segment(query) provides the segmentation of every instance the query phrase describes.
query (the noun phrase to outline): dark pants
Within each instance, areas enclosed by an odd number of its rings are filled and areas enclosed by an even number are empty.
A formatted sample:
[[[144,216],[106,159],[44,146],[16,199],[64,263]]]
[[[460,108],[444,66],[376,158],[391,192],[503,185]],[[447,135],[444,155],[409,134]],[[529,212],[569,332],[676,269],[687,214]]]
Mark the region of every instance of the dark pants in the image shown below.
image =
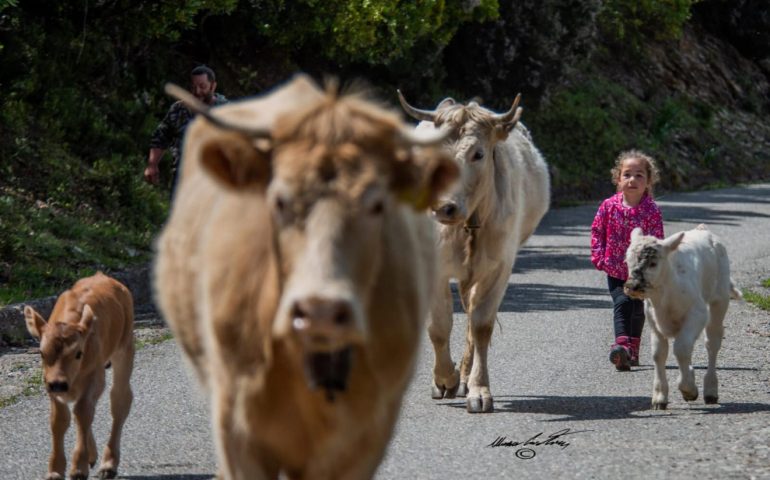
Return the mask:
[[[623,291],[624,281],[608,275],[608,286],[614,305],[614,323],[615,337],[623,336],[636,337],[641,337],[642,330],[645,322],[644,307],[643,301],[628,297]]]

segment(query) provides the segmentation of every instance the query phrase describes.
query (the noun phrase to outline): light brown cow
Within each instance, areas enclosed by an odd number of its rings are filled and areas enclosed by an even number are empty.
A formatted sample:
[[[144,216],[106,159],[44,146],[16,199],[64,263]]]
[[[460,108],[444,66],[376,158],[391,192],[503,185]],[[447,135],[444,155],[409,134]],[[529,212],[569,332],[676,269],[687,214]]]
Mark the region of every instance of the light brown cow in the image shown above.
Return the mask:
[[[419,138],[396,115],[362,99],[323,91],[302,75],[268,95],[208,111],[185,96],[188,106],[204,114],[190,125],[184,145],[184,165],[171,216],[158,242],[154,287],[162,311],[209,396],[221,475],[227,479],[274,479],[282,473],[292,479],[370,479],[381,459],[396,421],[403,393],[411,376],[435,274],[433,228],[423,211],[457,175],[456,164],[434,147],[441,137]]]
[[[518,249],[534,231],[550,205],[550,182],[546,163],[533,143],[529,132],[519,121],[521,110],[518,96],[508,112],[499,114],[482,107],[477,103],[460,104],[448,97],[433,111],[417,109],[408,104],[399,91],[401,104],[408,114],[422,121],[417,127],[418,131],[448,130],[450,134],[443,144],[462,168],[462,180],[454,190],[433,207],[433,215],[438,222],[441,271],[438,280],[428,328],[435,355],[432,397],[436,399],[467,395],[466,407],[469,413],[492,412],[493,406],[487,363],[487,355],[496,314],[505,293]],[[459,372],[455,370],[449,347],[452,325],[453,304],[449,284],[451,278],[457,279],[462,303],[468,315],[466,346]]]
[[[113,420],[111,433],[105,449],[99,471],[100,478],[115,478],[120,460],[120,444],[122,428],[129,413],[133,397],[130,382],[134,358],[133,313],[133,300],[128,288],[99,271],[96,275],[78,280],[73,287],[60,295],[47,323],[31,306],[25,306],[24,313],[27,327],[31,335],[40,340],[44,382],[50,398],[50,420],[53,450],[50,457],[47,479],[63,479],[66,465],[64,450],[64,436],[70,424],[69,403],[74,403],[73,411],[77,429],[76,443],[72,456],[72,464],[69,475],[73,479],[86,479],[97,460],[97,448],[91,427],[96,405],[105,387],[105,368],[111,363],[113,370],[113,385],[110,393],[111,409]]]

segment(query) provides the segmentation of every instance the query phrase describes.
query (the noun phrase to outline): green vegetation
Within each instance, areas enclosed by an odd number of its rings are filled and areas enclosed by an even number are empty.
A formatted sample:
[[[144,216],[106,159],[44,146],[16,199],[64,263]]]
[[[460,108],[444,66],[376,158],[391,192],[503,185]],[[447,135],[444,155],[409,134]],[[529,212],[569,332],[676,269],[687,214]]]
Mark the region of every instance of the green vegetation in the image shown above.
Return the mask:
[[[554,204],[571,204],[600,196],[610,188],[607,163],[623,148],[644,148],[659,160],[664,171],[663,190],[701,187],[730,181],[761,178],[770,173],[766,155],[745,148],[757,144],[749,128],[724,133],[719,124],[732,124],[720,105],[669,90],[660,95],[627,85],[622,75],[607,74],[607,64],[640,76],[653,69],[643,62],[647,45],[679,39],[697,0],[608,0],[521,2],[446,0],[376,0],[360,1],[282,0],[187,0],[167,2],[117,0],[110,2],[0,0],[0,199],[0,305],[58,293],[78,277],[100,269],[110,272],[148,261],[152,243],[168,213],[168,162],[161,162],[166,185],[159,190],[141,182],[150,135],[171,102],[160,88],[166,80],[185,85],[190,68],[206,62],[218,73],[219,90],[232,99],[261,92],[302,69],[318,79],[329,73],[347,80],[363,76],[385,100],[392,101],[395,87],[410,92],[410,101],[424,105],[450,94],[461,100],[484,94],[489,107],[507,106],[517,91],[523,91],[526,110],[524,120],[554,170]],[[737,84],[746,93],[740,99],[742,111],[765,115],[764,93],[753,90],[753,80],[746,75]],[[736,139],[740,134],[748,139],[740,147]]]
[[[672,96],[644,103],[625,87],[597,74],[592,74],[580,83],[557,89],[538,111],[531,113],[527,123],[532,129],[538,144],[555,171],[553,186],[556,197],[574,200],[594,198],[598,192],[608,192],[612,189],[609,170],[613,158],[624,149],[639,148],[653,155],[667,174],[662,178],[661,187],[666,190],[684,188],[687,179],[698,169],[710,172],[719,168],[716,162],[731,144],[713,122],[714,111],[712,107],[702,102],[681,96]],[[706,146],[704,155],[690,159],[674,161],[676,145],[697,136]]]
[[[173,335],[170,331],[166,331],[158,335],[154,335],[144,339],[138,340],[140,339],[135,340],[135,347],[137,351],[147,346],[152,345],[156,345],[172,339],[173,339]]]
[[[761,293],[751,290],[747,290],[743,292],[745,300],[763,310],[770,311],[770,295],[765,295]],[[759,283],[766,289],[770,289],[770,278],[768,278]]]
[[[16,403],[24,397],[27,397],[39,394],[43,391],[43,383],[42,370],[36,367],[35,370],[31,375],[28,375],[24,383],[21,393],[2,398],[0,398],[0,409],[10,406]]]
[[[598,20],[599,26],[607,37],[620,44],[638,51],[649,38],[657,40],[667,40],[680,38],[685,22],[691,17],[691,6],[701,0],[607,0],[600,12]]]

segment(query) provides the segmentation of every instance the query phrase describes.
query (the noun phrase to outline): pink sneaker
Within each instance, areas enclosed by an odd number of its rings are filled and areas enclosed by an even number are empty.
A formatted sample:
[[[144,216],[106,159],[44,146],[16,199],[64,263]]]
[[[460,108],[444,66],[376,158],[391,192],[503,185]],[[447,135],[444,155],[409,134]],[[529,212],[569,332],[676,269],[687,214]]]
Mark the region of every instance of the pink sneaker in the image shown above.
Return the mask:
[[[630,337],[630,350],[631,350],[629,362],[630,366],[639,366],[639,357],[641,338],[639,337]]]
[[[630,338],[626,336],[617,336],[609,355],[610,362],[615,365],[616,370],[621,371],[630,371],[630,366],[629,361],[631,357],[631,347]]]

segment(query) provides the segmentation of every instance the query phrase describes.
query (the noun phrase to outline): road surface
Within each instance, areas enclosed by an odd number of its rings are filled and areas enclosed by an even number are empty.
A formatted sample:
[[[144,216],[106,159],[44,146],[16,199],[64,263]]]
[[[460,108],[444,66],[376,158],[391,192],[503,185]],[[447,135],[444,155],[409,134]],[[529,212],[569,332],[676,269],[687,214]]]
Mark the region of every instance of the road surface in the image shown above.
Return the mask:
[[[649,410],[653,375],[647,329],[643,337],[641,366],[627,373],[615,372],[607,357],[612,338],[611,303],[603,274],[594,270],[589,260],[589,229],[597,204],[551,210],[534,236],[521,251],[501,309],[490,352],[490,380],[495,402],[494,414],[466,414],[464,399],[434,401],[430,397],[431,348],[425,334],[422,351],[397,429],[375,479],[558,478],[770,479],[770,314],[744,302],[731,302],[726,319],[725,338],[718,362],[721,404],[706,406],[701,399],[687,404],[674,385],[678,374],[673,354],[669,357],[670,404],[667,411]],[[151,480],[201,480],[211,478],[216,471],[206,403],[184,366],[173,340],[140,350],[132,383],[136,399],[124,433],[120,478]],[[770,277],[770,183],[751,187],[666,195],[659,199],[667,235],[705,223],[722,238],[732,259],[732,276],[740,288],[762,291],[759,282]],[[0,478],[25,480],[44,477],[49,452],[48,399],[42,394],[0,410]],[[97,413],[95,431],[100,450],[107,435],[110,419],[105,396]],[[466,316],[457,309],[452,349],[455,358],[460,354]],[[700,339],[693,355],[700,392],[707,359]],[[74,437],[71,429],[67,438],[68,461]]]

